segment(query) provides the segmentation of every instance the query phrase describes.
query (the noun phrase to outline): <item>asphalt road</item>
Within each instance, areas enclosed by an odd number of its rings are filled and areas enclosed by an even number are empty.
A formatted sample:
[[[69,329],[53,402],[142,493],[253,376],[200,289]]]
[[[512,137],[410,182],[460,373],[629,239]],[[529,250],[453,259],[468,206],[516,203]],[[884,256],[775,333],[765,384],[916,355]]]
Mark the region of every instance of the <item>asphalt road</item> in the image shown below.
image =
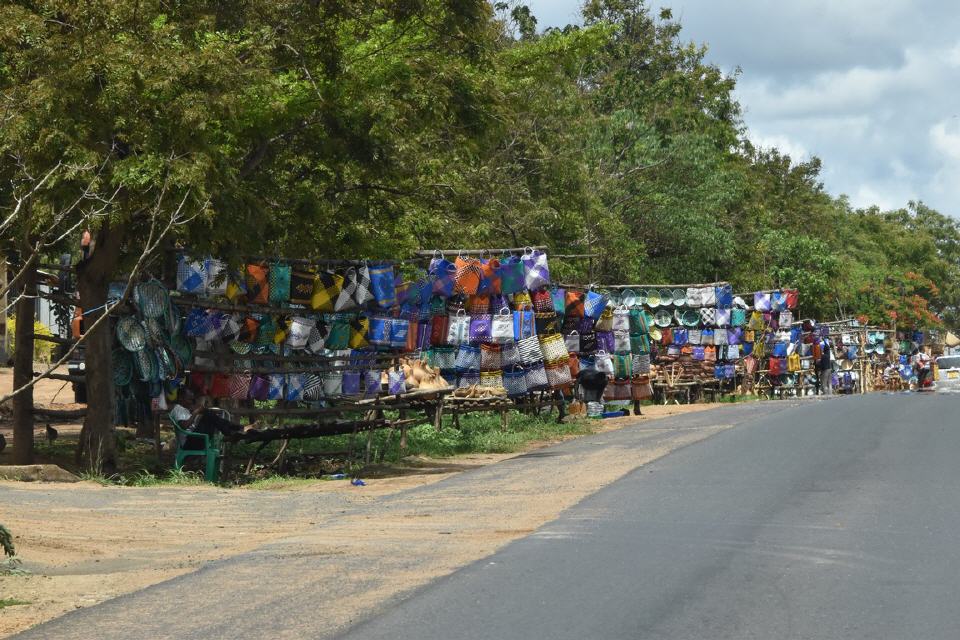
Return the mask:
[[[597,640],[660,638],[683,639],[960,639],[960,554],[956,550],[960,525],[959,398],[927,395],[875,395],[823,401],[744,405],[644,424],[672,429],[694,429],[713,422],[737,426],[643,466],[572,507],[554,521],[492,555],[370,612],[365,620],[338,637],[345,639],[562,639]],[[196,572],[41,625],[17,638],[329,638],[324,611],[324,589],[344,589],[348,583],[321,584],[308,578],[317,558],[297,558],[277,547],[220,562]],[[635,428],[577,440],[392,497],[396,504],[430,499],[433,492],[506,482],[517,469],[561,461],[601,445],[629,451],[651,436]]]
[[[402,600],[341,636],[345,640],[458,638],[466,640],[545,639],[738,639],[951,639],[960,638],[960,464],[960,400],[933,395],[872,395],[810,404],[747,424],[677,452],[640,469],[589,498],[531,536]]]

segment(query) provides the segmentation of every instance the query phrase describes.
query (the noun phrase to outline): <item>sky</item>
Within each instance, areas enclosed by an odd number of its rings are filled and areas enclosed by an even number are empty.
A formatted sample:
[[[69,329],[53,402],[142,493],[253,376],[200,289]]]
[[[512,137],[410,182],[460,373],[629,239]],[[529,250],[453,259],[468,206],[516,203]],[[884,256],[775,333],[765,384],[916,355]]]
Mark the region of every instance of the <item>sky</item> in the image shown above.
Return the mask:
[[[910,200],[920,200],[944,213],[960,218],[960,5],[954,0],[803,0],[790,3],[767,0],[651,0],[649,7],[670,7],[683,26],[682,38],[709,46],[708,60],[729,74],[740,68],[737,93],[752,142],[765,147],[775,146],[795,159],[822,158],[824,186],[834,195],[846,194],[856,208],[877,205],[884,209],[903,208]],[[580,0],[526,0],[542,28],[578,22]]]

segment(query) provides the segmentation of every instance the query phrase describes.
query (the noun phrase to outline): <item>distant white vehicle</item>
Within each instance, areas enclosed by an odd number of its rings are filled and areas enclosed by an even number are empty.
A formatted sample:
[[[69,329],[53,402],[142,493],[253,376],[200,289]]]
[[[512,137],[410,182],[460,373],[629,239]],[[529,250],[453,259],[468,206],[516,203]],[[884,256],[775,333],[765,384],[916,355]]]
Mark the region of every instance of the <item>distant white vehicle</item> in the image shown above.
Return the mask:
[[[941,356],[936,359],[937,374],[936,383],[936,390],[943,392],[960,392],[960,355],[951,355],[949,356]]]

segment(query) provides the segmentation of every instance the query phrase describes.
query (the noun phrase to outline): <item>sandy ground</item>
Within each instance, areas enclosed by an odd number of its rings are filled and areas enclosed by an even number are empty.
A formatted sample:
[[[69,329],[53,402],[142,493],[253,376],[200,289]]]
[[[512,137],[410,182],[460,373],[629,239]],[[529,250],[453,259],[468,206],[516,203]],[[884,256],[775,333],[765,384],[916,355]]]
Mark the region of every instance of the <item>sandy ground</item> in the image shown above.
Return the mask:
[[[368,603],[381,600],[484,555],[555,517],[560,511],[638,466],[687,443],[710,436],[723,426],[672,434],[668,444],[656,444],[634,456],[618,455],[617,449],[600,448],[565,464],[562,474],[546,479],[521,467],[509,484],[517,490],[491,492],[477,486],[468,502],[463,501],[462,488],[438,489],[409,502],[397,493],[442,481],[463,471],[504,462],[521,454],[461,456],[444,460],[418,460],[400,475],[367,480],[367,487],[352,487],[345,481],[298,483],[278,490],[226,489],[207,487],[134,488],[101,486],[91,483],[65,485],[0,482],[0,520],[14,532],[18,553],[28,574],[0,576],[0,598],[16,598],[30,603],[0,609],[0,638],[57,616],[196,570],[207,563],[273,544],[291,545],[292,553],[333,553],[371,560],[378,570],[362,593],[345,591],[343,606],[326,609],[336,613],[336,624],[346,624]],[[602,421],[599,432],[612,431],[643,420],[710,409],[713,405],[646,407],[643,417]],[[408,561],[418,553],[424,557],[411,572]],[[444,530],[463,530],[466,536],[445,537]],[[322,544],[305,531],[322,531]],[[440,532],[424,537],[423,525]],[[528,451],[554,443],[533,443]],[[403,547],[403,553],[390,552],[391,547]]]

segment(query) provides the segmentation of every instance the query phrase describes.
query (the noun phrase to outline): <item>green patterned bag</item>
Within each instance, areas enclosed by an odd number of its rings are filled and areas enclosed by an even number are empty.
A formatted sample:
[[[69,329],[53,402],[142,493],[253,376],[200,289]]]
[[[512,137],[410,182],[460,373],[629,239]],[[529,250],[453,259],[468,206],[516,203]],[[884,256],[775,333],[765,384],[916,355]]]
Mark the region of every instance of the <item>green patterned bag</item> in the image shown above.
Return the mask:
[[[279,305],[283,305],[288,303],[290,299],[290,293],[292,272],[292,268],[288,265],[275,263],[270,266],[269,277],[269,300],[270,304]]]

